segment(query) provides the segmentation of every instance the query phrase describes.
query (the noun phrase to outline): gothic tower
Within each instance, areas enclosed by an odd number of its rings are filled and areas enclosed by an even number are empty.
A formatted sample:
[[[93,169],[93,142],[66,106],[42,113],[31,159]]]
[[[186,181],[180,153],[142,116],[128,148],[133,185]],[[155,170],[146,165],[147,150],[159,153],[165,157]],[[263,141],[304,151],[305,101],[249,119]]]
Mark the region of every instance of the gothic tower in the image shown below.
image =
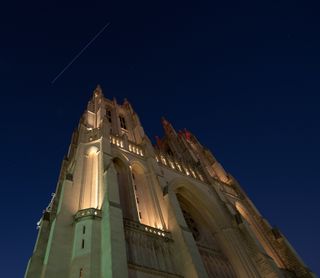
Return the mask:
[[[202,146],[193,134],[186,130],[177,132],[167,120],[162,120],[165,135],[153,146],[145,133],[137,115],[128,101],[120,104],[103,96],[101,88],[97,87],[75,131],[67,154],[63,161],[56,191],[38,223],[38,237],[25,274],[25,278],[80,278],[133,277],[138,278],[177,277],[244,277],[315,277],[302,261],[280,231],[272,226],[263,218],[237,182],[219,163],[209,150]]]

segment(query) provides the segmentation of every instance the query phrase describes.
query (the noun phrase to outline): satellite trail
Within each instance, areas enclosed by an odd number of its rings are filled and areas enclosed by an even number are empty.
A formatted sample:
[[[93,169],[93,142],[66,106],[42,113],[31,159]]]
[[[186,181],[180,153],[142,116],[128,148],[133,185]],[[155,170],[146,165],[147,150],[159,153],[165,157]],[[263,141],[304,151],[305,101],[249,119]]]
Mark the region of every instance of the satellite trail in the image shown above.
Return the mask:
[[[72,60],[64,67],[61,71],[51,82],[51,84],[54,84],[57,79],[75,62],[88,47],[96,40],[99,36],[110,24],[110,22],[107,23],[107,24],[103,26],[95,36],[86,44]]]

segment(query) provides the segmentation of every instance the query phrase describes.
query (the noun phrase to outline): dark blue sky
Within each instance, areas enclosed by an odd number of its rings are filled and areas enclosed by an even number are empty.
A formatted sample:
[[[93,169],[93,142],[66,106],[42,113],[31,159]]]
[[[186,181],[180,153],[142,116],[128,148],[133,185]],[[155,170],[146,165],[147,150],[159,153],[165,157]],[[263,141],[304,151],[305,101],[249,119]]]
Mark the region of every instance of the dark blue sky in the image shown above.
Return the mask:
[[[96,84],[101,84],[105,95],[110,98],[114,96],[120,101],[127,97],[136,110],[149,137],[162,133],[159,119],[165,115],[178,130],[185,127],[194,133],[203,144],[210,148],[226,169],[236,177],[262,213],[270,223],[279,227],[311,269],[320,274],[319,174],[320,140],[319,120],[320,86],[320,7],[308,1],[257,1],[253,3],[219,1],[207,3],[191,2],[171,3],[104,1],[18,2],[12,1],[0,6],[1,51],[0,59],[2,114],[2,145],[0,200],[2,214],[1,245],[1,277],[22,277],[36,239],[36,224],[55,189],[61,161],[68,148],[72,131],[76,125]],[[62,69],[107,22],[111,23],[108,28],[55,83],[50,83]]]

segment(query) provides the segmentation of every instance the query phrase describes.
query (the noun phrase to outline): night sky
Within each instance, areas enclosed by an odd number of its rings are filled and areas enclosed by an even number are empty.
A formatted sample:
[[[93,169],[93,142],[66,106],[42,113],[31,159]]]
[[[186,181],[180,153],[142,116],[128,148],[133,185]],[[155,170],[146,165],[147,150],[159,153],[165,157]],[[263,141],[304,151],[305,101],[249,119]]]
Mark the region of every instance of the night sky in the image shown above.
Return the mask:
[[[308,266],[316,273],[320,273],[319,173],[320,141],[319,119],[320,87],[320,7],[307,1],[256,1],[252,3],[219,1],[215,3],[183,2],[179,3],[122,1],[63,1],[59,2],[39,1],[0,3],[1,50],[0,55],[2,122],[1,151],[0,202],[2,215],[1,238],[1,277],[22,277],[36,240],[36,224],[55,190],[62,159],[67,151],[72,133],[96,85],[100,83],[106,98],[115,96],[120,103],[126,96],[139,116],[147,134],[153,141],[155,135],[163,135],[160,120],[163,115],[178,129],[187,128],[194,133],[203,145],[207,146],[226,169],[235,176],[264,216],[284,233]],[[55,82],[51,82],[80,51],[109,21],[109,26]]]

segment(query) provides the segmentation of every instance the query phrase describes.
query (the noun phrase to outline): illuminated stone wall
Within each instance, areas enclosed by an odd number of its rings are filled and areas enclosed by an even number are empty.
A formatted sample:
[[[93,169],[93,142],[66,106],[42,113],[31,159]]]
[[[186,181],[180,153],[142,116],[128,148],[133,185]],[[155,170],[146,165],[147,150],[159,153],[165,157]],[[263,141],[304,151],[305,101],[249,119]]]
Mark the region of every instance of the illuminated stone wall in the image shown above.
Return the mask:
[[[38,237],[34,250],[27,267],[25,277],[30,278],[42,277],[46,278],[69,277],[75,278],[120,277],[188,277],[192,278],[219,277],[314,277],[298,257],[281,232],[271,227],[254,206],[235,179],[225,170],[208,149],[202,146],[195,136],[187,130],[177,132],[167,120],[163,118],[164,138],[157,138],[157,143],[154,147],[145,133],[138,117],[128,101],[120,104],[103,96],[101,88],[97,87],[72,137],[68,153],[63,161],[56,191],[38,223]]]

